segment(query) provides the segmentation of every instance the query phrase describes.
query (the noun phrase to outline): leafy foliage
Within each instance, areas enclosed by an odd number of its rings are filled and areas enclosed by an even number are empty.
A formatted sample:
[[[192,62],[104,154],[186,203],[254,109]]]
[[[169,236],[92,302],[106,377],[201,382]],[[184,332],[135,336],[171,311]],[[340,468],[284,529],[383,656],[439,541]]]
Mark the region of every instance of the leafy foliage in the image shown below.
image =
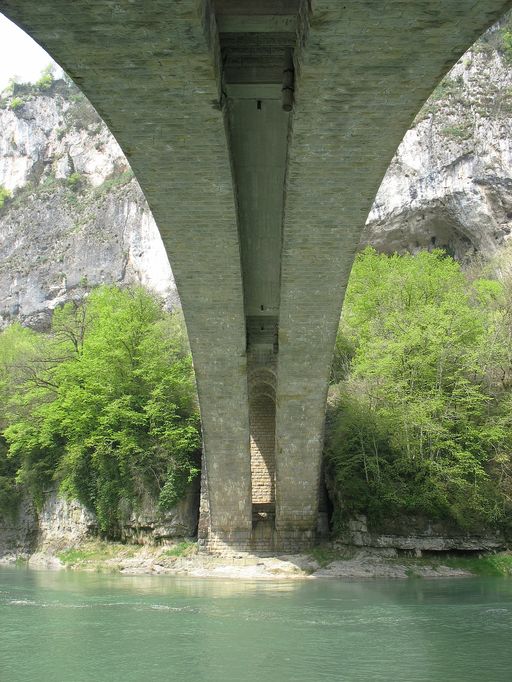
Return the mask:
[[[13,97],[10,101],[9,108],[14,111],[21,109],[24,106],[25,102],[22,98],[18,97]]]
[[[82,188],[83,182],[83,177],[80,173],[75,171],[67,177],[67,184],[70,189],[77,191]]]
[[[36,87],[42,92],[49,91],[54,81],[54,67],[51,63],[44,68],[41,72],[40,78],[36,82]]]
[[[470,282],[457,263],[440,251],[412,256],[385,256],[368,249],[358,256],[350,281],[336,347],[346,350],[337,354],[333,375],[342,378],[338,385],[338,399],[328,418],[327,456],[338,498],[336,523],[342,524],[343,513],[365,512],[376,525],[401,514],[416,514],[451,520],[461,527],[474,528],[484,524],[504,524],[512,509],[512,451],[510,374],[512,317],[506,303],[506,288],[496,281],[481,278]]]
[[[192,368],[182,323],[177,315],[164,312],[159,302],[142,288],[122,290],[114,286],[103,286],[93,291],[84,305],[69,303],[54,312],[51,335],[45,336],[13,326],[0,336],[0,354],[4,346],[4,391],[9,394],[5,433],[8,444],[8,459],[17,463],[16,482],[30,491],[40,504],[45,490],[58,482],[63,492],[80,500],[96,513],[101,530],[114,537],[124,516],[141,503],[146,495],[158,498],[162,512],[178,501],[197,472],[196,457],[200,443]]]
[[[0,186],[0,209],[4,206],[5,202],[12,196],[11,191],[6,188],[2,186]]]
[[[505,30],[502,35],[502,45],[504,53],[509,62],[512,58],[512,32],[509,30]]]

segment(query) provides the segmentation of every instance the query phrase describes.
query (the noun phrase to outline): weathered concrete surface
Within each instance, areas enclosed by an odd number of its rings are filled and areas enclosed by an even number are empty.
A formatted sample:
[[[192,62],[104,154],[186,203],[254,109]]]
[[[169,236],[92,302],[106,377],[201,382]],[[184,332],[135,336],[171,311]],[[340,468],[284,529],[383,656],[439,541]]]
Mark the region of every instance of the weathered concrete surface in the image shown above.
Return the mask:
[[[359,238],[374,197],[391,158],[417,111],[446,71],[475,39],[511,5],[507,2],[393,0],[384,4],[319,0],[314,3],[305,47],[300,60],[288,163],[282,257],[277,389],[276,524],[278,530],[301,528],[312,531],[316,525],[319,476],[326,394],[332,353],[344,292]]]
[[[203,3],[192,0],[171,3],[161,0],[139,3],[82,2],[71,4],[63,0],[39,3],[29,0],[0,2],[0,10],[40,42],[74,79],[107,123],[125,153],[141,185],[161,233],[180,294],[194,360],[201,409],[205,452],[209,461],[211,526],[216,530],[248,532],[251,524],[250,471],[247,387],[245,368],[245,331],[238,237],[230,166],[215,70],[215,26],[210,27],[214,46],[207,45],[207,29],[211,20]]]
[[[267,337],[278,324],[276,428],[276,527],[283,546],[313,539],[317,522],[320,461],[326,392],[333,345],[344,291],[361,230],[386,167],[417,110],[449,66],[510,4],[510,0],[462,1],[391,0],[385,4],[317,0],[309,13],[307,2],[294,3],[302,10],[297,32],[301,49],[296,51],[296,100],[288,158],[281,256],[279,315],[263,332],[262,347],[275,345]],[[170,257],[187,322],[199,390],[208,476],[211,535],[222,543],[246,539],[251,529],[251,482],[246,354],[246,315],[234,193],[217,77],[220,62],[215,20],[208,3],[189,0],[172,3],[156,0],[141,4],[101,2],[68,3],[61,0],[37,3],[33,0],[1,0],[0,10],[28,30],[65,67],[104,117],[127,156],[149,202]],[[259,356],[260,367],[275,365],[275,349]],[[289,31],[291,25],[283,15],[275,24]],[[266,282],[261,277],[257,285],[263,292]],[[222,1],[224,7],[245,3]],[[258,205],[252,195],[247,204]],[[238,77],[234,65],[230,77]]]

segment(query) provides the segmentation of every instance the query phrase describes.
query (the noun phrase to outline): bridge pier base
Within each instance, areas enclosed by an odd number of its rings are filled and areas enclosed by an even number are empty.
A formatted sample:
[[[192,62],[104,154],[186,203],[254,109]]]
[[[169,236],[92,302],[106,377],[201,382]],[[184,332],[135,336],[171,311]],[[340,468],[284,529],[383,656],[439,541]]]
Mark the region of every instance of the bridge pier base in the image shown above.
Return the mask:
[[[201,494],[198,536],[199,551],[203,553],[218,554],[232,554],[238,552],[254,553],[260,555],[271,555],[277,553],[297,553],[306,551],[312,548],[320,538],[325,537],[328,531],[325,511],[319,511],[317,522],[311,527],[305,527],[304,523],[294,527],[276,527],[275,505],[261,505],[253,504],[252,529],[214,529],[211,524],[208,496],[208,485],[206,469],[202,469]]]
[[[200,551],[205,553],[218,554],[227,554],[235,552],[250,552],[250,546],[251,532],[243,530],[241,531],[209,531],[207,538],[199,538],[198,542]]]
[[[210,512],[209,487],[206,459],[203,457],[198,535],[199,552],[215,554],[232,554],[238,552],[254,553],[260,555],[271,555],[277,553],[299,553],[309,550],[321,539],[328,535],[328,521],[325,500],[325,491],[321,488],[315,496],[312,508],[307,511],[298,504],[293,509],[276,506],[273,491],[276,485],[275,471],[264,477],[266,485],[262,485],[261,474],[256,484],[253,479],[252,502],[252,522],[249,528],[216,528]],[[253,476],[259,472],[257,467],[253,471]],[[320,504],[315,503],[320,499]]]
[[[302,530],[292,529],[284,531],[279,531],[272,527],[268,526],[253,529],[252,532],[242,531],[217,532],[211,531],[207,537],[200,537],[198,541],[200,553],[221,554],[231,554],[237,552],[254,553],[260,555],[271,555],[278,552],[292,554],[306,551],[314,547],[318,540],[317,532],[312,530]]]

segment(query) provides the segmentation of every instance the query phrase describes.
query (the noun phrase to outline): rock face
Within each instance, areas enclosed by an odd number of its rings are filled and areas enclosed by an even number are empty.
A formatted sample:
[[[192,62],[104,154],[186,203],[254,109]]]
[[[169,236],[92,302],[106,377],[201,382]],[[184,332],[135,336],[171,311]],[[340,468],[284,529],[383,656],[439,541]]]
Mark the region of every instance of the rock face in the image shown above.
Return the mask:
[[[489,258],[510,239],[512,224],[512,57],[504,42],[508,22],[504,20],[483,36],[458,62],[428,100],[401,144],[385,176],[368,219],[362,242],[385,252],[413,252],[423,249],[442,248],[462,261],[477,253]]]
[[[38,529],[36,512],[31,502],[27,498],[21,502],[17,515],[12,517],[0,516],[0,562],[15,560],[19,558],[26,559],[34,550],[37,543]]]
[[[7,562],[21,558],[25,559],[35,552],[40,553],[42,557],[54,554],[65,549],[78,546],[87,539],[98,535],[98,528],[95,516],[76,500],[67,500],[53,491],[48,494],[41,510],[37,512],[32,503],[26,499],[21,502],[17,515],[12,518],[0,517],[0,562]],[[163,544],[176,538],[193,537],[197,531],[199,499],[199,484],[197,480],[190,488],[187,494],[175,507],[164,514],[160,514],[153,501],[147,499],[143,509],[130,514],[123,525],[120,541],[138,544]]]
[[[37,548],[41,550],[51,547],[53,552],[77,545],[90,535],[95,533],[97,527],[95,517],[77,501],[69,501],[59,496],[54,492],[48,495],[42,509],[35,519],[35,524],[38,532],[37,543]]]
[[[159,513],[154,500],[148,499],[140,511],[132,513],[123,525],[122,532],[122,540],[137,544],[161,544],[178,537],[193,537],[197,531],[199,504],[199,480],[195,479],[184,498],[172,509],[164,514]]]
[[[427,519],[409,517],[386,522],[386,529],[373,530],[368,528],[366,516],[359,515],[348,521],[346,527],[338,536],[337,540],[341,544],[359,547],[413,551],[419,554],[423,552],[449,552],[454,550],[467,552],[492,551],[503,549],[507,545],[505,538],[499,533],[482,530],[481,534],[473,533],[466,533],[459,528],[441,522],[435,523]]]
[[[0,211],[0,317],[4,325],[15,317],[35,327],[47,326],[52,310],[59,304],[71,298],[81,298],[91,285],[107,282],[143,283],[168,299],[171,304],[178,300],[167,257],[151,213],[119,147],[91,106],[74,86],[60,80],[41,93],[35,86],[15,86],[13,95],[1,101],[0,116],[0,187],[10,193]]]

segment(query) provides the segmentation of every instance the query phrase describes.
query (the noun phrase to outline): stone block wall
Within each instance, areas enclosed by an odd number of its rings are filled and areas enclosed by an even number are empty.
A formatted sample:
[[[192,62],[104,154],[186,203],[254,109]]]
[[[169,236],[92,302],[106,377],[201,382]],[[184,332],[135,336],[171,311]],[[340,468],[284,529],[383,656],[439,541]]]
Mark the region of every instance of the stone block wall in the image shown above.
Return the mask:
[[[251,467],[252,481],[252,504],[269,504],[275,502],[275,405],[271,397],[265,396],[260,396],[251,402],[250,409]]]

